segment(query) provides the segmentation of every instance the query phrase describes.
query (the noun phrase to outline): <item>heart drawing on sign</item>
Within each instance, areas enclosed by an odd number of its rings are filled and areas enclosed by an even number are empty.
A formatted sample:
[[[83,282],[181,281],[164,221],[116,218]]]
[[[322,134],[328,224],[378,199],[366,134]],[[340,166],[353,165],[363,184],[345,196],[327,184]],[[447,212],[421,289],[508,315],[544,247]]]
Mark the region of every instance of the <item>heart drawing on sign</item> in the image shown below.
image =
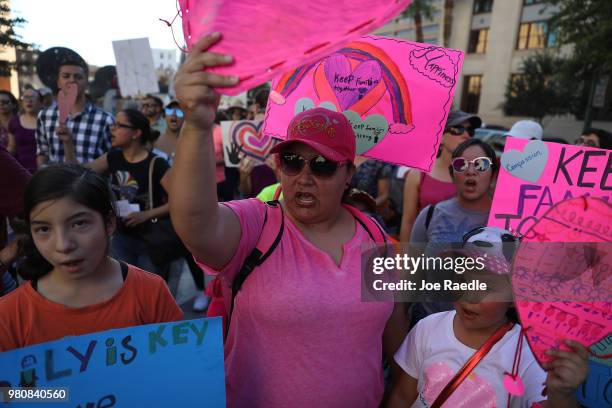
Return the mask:
[[[349,111],[342,112],[351,124],[356,136],[356,154],[360,155],[368,151],[382,141],[388,132],[389,125],[385,117],[377,114],[368,116],[364,120],[356,113],[349,110]]]
[[[353,70],[347,56],[336,54],[326,59],[324,66],[325,76],[335,95],[342,111],[346,110],[364,97],[369,92],[381,82],[382,76],[380,64],[377,61],[371,60],[360,62]]]
[[[57,102],[59,111],[59,121],[61,124],[65,124],[69,115],[72,111],[76,102],[78,90],[76,84],[68,83],[63,89],[59,90],[57,98]]]
[[[501,157],[501,167],[514,176],[523,180],[535,183],[539,180],[545,168],[548,158],[548,147],[544,142],[537,140],[531,140],[525,147],[523,152],[515,150],[509,150],[503,153]]]
[[[563,341],[567,339],[576,341],[588,348],[612,333],[612,303],[608,301],[612,296],[612,278],[609,273],[609,267],[612,256],[606,248],[609,239],[602,230],[612,222],[612,205],[602,200],[589,197],[577,197],[557,203],[540,218],[523,237],[514,258],[512,269],[512,285],[516,309],[530,347],[539,363],[548,362],[552,358],[545,352],[551,348],[569,350]],[[600,249],[594,258],[589,250],[594,244]],[[608,271],[604,278],[598,276],[598,270],[604,269]],[[566,263],[574,266],[571,272],[562,269]],[[559,251],[560,244],[574,251]],[[581,267],[579,260],[586,257],[586,261]]]
[[[249,121],[240,121],[234,125],[230,131],[232,141],[242,146],[242,152],[258,160],[263,162],[267,156],[269,151],[273,146],[273,139],[268,135],[264,135],[261,130],[263,122],[258,123]]]

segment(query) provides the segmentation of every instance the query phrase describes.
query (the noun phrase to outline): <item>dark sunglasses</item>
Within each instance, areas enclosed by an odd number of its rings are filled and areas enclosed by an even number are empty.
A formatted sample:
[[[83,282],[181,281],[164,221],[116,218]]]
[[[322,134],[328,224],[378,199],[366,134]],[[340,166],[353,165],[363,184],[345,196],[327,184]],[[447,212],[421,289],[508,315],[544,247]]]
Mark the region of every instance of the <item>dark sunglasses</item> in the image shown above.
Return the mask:
[[[340,165],[344,164],[345,162],[342,163],[330,160],[321,155],[318,155],[308,160],[298,154],[286,152],[288,153],[281,153],[280,158],[281,170],[286,174],[290,176],[294,176],[300,173],[307,162],[313,175],[319,178],[328,178],[334,175]]]
[[[479,157],[472,160],[469,160],[463,157],[457,157],[452,160],[452,166],[454,171],[461,173],[467,171],[471,163],[478,172],[484,173],[492,167],[492,160],[487,157]]]
[[[470,137],[474,136],[476,130],[470,127],[458,126],[454,126],[445,129],[445,133],[450,133],[450,134],[455,136],[459,136],[466,132],[470,135]]]
[[[184,114],[182,110],[178,108],[165,108],[165,115],[167,116],[176,115],[178,119],[179,118],[183,118]]]
[[[114,123],[108,126],[111,128],[121,128],[132,129],[132,130],[136,129],[136,127],[129,125],[118,123]]]

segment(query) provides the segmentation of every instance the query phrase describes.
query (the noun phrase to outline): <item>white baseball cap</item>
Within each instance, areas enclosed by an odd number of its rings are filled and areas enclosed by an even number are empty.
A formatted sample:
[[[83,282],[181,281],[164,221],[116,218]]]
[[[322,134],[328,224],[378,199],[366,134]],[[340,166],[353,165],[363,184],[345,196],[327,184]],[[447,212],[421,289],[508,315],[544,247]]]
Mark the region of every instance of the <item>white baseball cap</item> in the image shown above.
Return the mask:
[[[532,140],[534,139],[538,140],[542,140],[543,133],[543,129],[539,123],[529,120],[521,120],[514,123],[510,130],[506,135],[522,139]]]

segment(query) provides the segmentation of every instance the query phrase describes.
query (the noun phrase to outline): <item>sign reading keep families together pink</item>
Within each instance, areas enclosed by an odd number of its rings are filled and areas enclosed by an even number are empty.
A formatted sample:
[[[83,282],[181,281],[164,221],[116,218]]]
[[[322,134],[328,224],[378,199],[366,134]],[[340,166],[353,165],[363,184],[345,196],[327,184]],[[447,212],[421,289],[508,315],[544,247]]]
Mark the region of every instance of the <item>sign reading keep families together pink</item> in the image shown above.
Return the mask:
[[[360,38],[334,53],[310,64],[306,64],[288,72],[273,81],[263,129],[265,134],[281,139],[285,138],[289,122],[297,113],[317,107],[322,107],[343,113],[351,123],[356,134],[357,154],[393,163],[430,171],[434,161],[452,102],[463,59],[463,53],[459,51],[384,37],[368,36]]]
[[[530,141],[508,137],[501,160],[501,165],[491,211],[489,216],[488,225],[517,231],[521,234],[526,233],[544,213],[554,205],[566,199],[585,195],[611,202],[612,192],[612,151],[581,146],[567,145],[534,140]],[[608,229],[612,228],[609,224]]]

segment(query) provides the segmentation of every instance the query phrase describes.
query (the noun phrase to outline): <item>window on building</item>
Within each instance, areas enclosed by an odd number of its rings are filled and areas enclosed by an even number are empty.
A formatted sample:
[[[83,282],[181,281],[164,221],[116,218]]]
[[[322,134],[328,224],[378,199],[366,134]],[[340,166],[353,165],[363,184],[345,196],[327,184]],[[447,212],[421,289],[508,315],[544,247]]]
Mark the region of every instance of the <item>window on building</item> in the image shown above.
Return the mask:
[[[423,40],[424,42],[424,43],[437,45],[438,43],[438,39],[436,38],[427,38]]]
[[[547,0],[524,0],[523,4],[527,6],[530,5],[541,3],[545,2]]]
[[[473,113],[478,113],[480,96],[481,95],[482,79],[482,75],[472,75],[470,76],[465,76],[464,79],[463,91],[462,96],[461,109],[466,112]]]
[[[548,22],[544,21],[536,22],[522,23],[519,28],[519,33],[517,41],[517,49],[521,50],[524,49],[533,49],[553,47],[557,46],[557,33],[553,30],[550,29]]]
[[[486,29],[474,30],[471,31],[469,40],[468,51],[470,53],[486,53],[487,43],[489,30],[487,27]]]
[[[486,13],[487,13],[491,12],[493,4],[493,0],[474,0],[473,14]]]

